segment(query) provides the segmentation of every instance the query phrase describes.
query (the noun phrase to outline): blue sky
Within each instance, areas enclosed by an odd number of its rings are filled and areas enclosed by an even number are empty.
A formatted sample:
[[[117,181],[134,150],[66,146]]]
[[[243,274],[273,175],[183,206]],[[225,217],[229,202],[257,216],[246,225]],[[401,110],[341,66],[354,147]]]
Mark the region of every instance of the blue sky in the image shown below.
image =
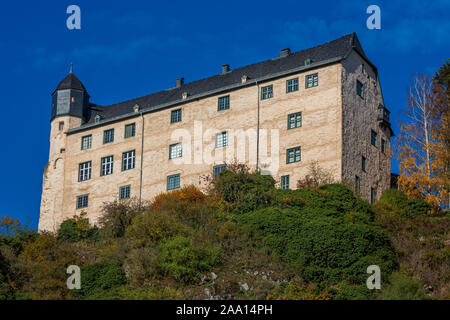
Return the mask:
[[[70,62],[74,62],[74,72],[84,83],[94,103],[109,104],[144,95],[174,86],[176,77],[184,77],[187,82],[219,73],[222,64],[228,63],[233,68],[275,57],[281,48],[289,47],[296,51],[326,42],[351,32],[356,32],[369,58],[378,67],[386,106],[391,109],[394,130],[398,132],[396,120],[405,104],[407,87],[412,75],[419,72],[431,75],[450,57],[450,38],[449,1],[363,1],[290,1],[168,1],[62,1],[4,2],[0,12],[0,89],[3,118],[1,129],[3,144],[0,166],[3,172],[0,187],[0,214],[15,217],[36,227],[38,222],[43,170],[48,159],[51,99],[50,95],[58,83],[69,71]],[[68,30],[66,26],[66,7],[76,3],[81,9],[81,30]],[[368,30],[366,26],[366,7],[376,3],[381,9],[381,30]],[[398,166],[393,162],[393,172]]]

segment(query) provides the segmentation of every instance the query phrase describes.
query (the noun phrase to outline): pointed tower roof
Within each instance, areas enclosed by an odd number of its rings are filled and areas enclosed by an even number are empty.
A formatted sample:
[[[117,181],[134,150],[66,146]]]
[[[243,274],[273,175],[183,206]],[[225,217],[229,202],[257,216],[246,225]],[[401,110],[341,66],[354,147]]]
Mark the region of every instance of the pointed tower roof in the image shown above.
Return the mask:
[[[55,91],[59,90],[68,89],[74,89],[88,92],[87,91],[82,83],[74,74],[72,70],[72,63],[71,66],[69,74],[60,82],[55,90]]]

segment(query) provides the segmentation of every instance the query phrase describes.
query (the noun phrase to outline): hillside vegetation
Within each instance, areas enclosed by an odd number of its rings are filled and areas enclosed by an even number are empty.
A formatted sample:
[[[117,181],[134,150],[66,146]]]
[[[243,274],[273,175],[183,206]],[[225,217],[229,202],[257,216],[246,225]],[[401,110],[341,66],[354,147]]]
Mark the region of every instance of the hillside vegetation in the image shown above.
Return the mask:
[[[244,166],[236,166],[224,171],[211,184],[209,195],[205,195],[193,186],[159,195],[152,201],[140,206],[133,200],[105,204],[102,217],[98,226],[91,226],[83,215],[64,221],[57,234],[37,233],[5,217],[1,225],[3,234],[0,238],[0,299],[322,299],[450,299],[450,251],[449,242],[450,218],[443,213],[430,216],[428,204],[419,200],[408,200],[404,194],[396,190],[387,191],[377,204],[371,205],[362,200],[343,184],[332,184],[294,190],[278,190],[272,177],[249,172]],[[382,276],[382,290],[369,290],[366,286],[368,265],[379,265]],[[70,265],[78,265],[81,269],[81,289],[68,290],[66,268]]]

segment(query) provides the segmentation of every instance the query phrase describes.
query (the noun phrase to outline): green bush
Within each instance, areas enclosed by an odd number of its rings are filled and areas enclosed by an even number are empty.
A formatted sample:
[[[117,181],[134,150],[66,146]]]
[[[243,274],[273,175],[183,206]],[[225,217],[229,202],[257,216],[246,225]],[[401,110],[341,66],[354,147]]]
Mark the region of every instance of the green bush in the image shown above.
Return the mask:
[[[373,297],[374,294],[374,290],[369,290],[366,284],[358,285],[352,285],[344,281],[339,284],[337,289],[331,291],[337,291],[334,295],[334,299],[339,300],[367,300]]]
[[[193,244],[192,239],[180,236],[178,236],[167,241],[160,246],[161,252],[161,257],[160,268],[165,275],[171,275],[176,279],[185,283],[191,283],[200,279],[201,272],[209,270],[213,266],[220,262],[220,258],[221,250],[216,247],[207,247]]]
[[[57,240],[59,243],[64,241],[73,242],[78,242],[84,239],[96,239],[98,234],[98,228],[95,226],[91,227],[88,219],[83,217],[83,215],[79,217],[73,217],[75,218],[65,220],[60,226],[57,233]]]
[[[138,215],[134,218],[132,224],[127,229],[126,234],[128,238],[139,239],[145,240],[149,244],[156,244],[160,241],[172,236],[186,232],[186,228],[179,220],[176,213],[170,210],[164,210],[160,209],[158,210],[148,210],[143,214]]]
[[[113,238],[124,237],[127,227],[131,225],[133,220],[138,214],[142,213],[143,210],[139,203],[133,200],[128,201],[117,201],[105,204],[103,208],[102,215],[99,220],[100,227],[100,234],[104,237],[109,238]]]
[[[390,189],[383,192],[383,193],[378,202],[382,204],[387,204],[392,206],[396,208],[404,208],[407,206],[408,200],[406,194],[401,191],[397,189]]]
[[[354,212],[355,208],[364,211],[354,213],[364,218],[359,220],[369,220],[371,214],[366,205],[343,195],[341,204],[334,193],[342,187],[333,187],[323,189],[327,191],[321,203],[314,203],[300,211],[290,208],[279,208],[269,207],[235,217],[238,223],[247,225],[262,235],[264,244],[276,252],[287,262],[296,267],[305,280],[321,282],[335,283],[345,280],[355,284],[364,282],[367,277],[366,270],[367,266],[374,264],[378,265],[388,274],[397,268],[395,257],[389,239],[383,230],[371,224],[357,223],[348,218],[348,212]]]
[[[119,287],[126,284],[127,280],[121,267],[122,263],[118,260],[106,262],[100,262],[87,265],[81,268],[81,290],[73,290],[74,293],[85,299],[92,299],[103,298],[108,291],[112,292]]]
[[[275,186],[275,180],[269,175],[262,175],[259,173],[238,172],[236,173],[225,169],[220,175],[214,185],[214,192],[218,194],[224,200],[232,204],[233,210],[237,213],[241,213],[248,212],[268,205],[272,202],[271,192]]]
[[[417,199],[411,200],[407,198],[406,194],[399,190],[395,189],[391,189],[384,192],[381,197],[377,203],[391,206],[390,209],[405,217],[413,217],[421,215],[426,215],[432,207],[428,203],[421,199]]]
[[[377,298],[380,300],[423,300],[427,298],[422,291],[420,282],[409,277],[403,274],[396,272],[391,275],[389,282],[386,286],[381,285],[381,290]]]

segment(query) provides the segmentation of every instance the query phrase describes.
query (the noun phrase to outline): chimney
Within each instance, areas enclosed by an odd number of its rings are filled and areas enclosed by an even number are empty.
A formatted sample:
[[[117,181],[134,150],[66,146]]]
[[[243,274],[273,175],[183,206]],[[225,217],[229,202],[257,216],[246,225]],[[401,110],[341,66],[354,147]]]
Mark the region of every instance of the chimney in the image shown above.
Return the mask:
[[[177,79],[176,80],[176,86],[177,88],[181,87],[184,83],[184,78],[179,78]]]
[[[279,56],[280,58],[289,56],[290,54],[290,48],[284,48],[286,49],[281,49],[280,52]]]
[[[222,74],[224,74],[230,71],[230,68],[228,64],[223,64],[222,67]]]

